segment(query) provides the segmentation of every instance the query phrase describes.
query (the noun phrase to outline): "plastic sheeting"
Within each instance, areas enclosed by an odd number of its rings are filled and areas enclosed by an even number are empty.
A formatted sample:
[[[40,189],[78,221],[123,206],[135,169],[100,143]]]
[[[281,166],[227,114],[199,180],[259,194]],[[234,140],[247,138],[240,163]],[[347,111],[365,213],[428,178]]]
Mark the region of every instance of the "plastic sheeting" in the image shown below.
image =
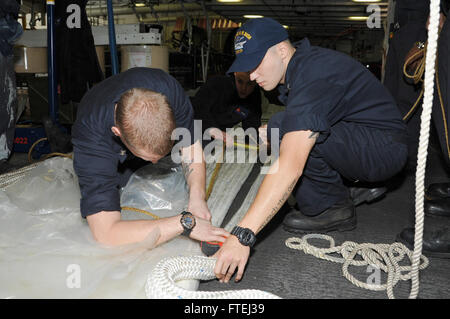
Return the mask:
[[[187,207],[188,201],[188,188],[180,165],[174,163],[167,157],[159,161],[157,165],[147,165],[136,171],[130,178],[126,186],[121,192],[121,206],[137,208],[151,213],[159,217],[167,217],[177,215]],[[127,210],[123,217],[125,219],[136,219],[149,218],[148,215]]]
[[[179,255],[185,256],[201,254],[198,244],[190,239],[179,237],[158,247],[151,249],[156,239],[152,234],[142,243],[117,247],[106,247],[95,242],[86,221],[82,219],[79,210],[79,202],[80,194],[76,176],[73,171],[72,160],[63,158],[56,158],[47,161],[30,171],[27,177],[0,192],[0,297],[5,298],[145,298],[144,285],[148,273],[162,258]],[[155,178],[154,188],[168,189],[173,181],[180,181],[182,172],[174,172],[166,176]],[[126,186],[123,192],[125,204],[130,204],[135,200]],[[179,284],[188,289],[196,289],[199,282],[191,280]],[[172,209],[158,210],[162,218],[166,214],[176,214],[177,207],[172,205]],[[150,200],[147,209],[156,209],[164,199],[154,201]],[[138,187],[142,178],[132,177],[130,189]],[[125,220],[128,216],[127,212],[123,212]],[[150,174],[147,167],[143,169]],[[161,173],[157,169],[155,174]],[[166,198],[172,194],[165,194]]]
[[[80,195],[77,178],[73,170],[73,161],[67,158],[54,158],[43,162],[29,171],[24,178],[0,191],[0,298],[145,298],[145,283],[148,275],[160,260],[167,257],[202,255],[198,242],[181,236],[157,247],[153,247],[157,234],[150,234],[144,242],[118,247],[107,247],[95,242],[85,219],[81,218],[79,207]],[[149,165],[142,168],[135,173],[121,193],[121,205],[140,208],[160,217],[174,216],[187,207],[188,191],[181,167],[166,161],[156,165]],[[252,164],[223,163],[208,204],[213,216],[213,224],[219,225],[242,184],[252,168]],[[123,219],[151,219],[154,217],[134,211],[122,210]],[[192,290],[197,290],[198,280],[186,280],[176,283],[181,287]],[[216,164],[212,162],[207,165],[207,183]]]

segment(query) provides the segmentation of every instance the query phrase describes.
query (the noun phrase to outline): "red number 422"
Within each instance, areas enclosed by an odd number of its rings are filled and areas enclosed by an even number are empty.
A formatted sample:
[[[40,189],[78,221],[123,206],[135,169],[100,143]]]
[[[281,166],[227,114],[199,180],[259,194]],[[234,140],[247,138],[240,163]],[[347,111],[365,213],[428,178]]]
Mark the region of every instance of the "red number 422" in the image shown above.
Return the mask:
[[[14,141],[14,143],[19,144],[28,144],[28,142],[27,137],[16,137]]]

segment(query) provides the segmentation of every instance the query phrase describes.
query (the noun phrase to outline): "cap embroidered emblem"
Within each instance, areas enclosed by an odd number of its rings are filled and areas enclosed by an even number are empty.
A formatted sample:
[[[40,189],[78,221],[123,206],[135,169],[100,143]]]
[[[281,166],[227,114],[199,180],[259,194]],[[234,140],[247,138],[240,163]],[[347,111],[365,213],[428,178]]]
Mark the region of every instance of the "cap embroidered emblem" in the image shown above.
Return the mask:
[[[252,37],[250,34],[244,31],[238,31],[235,36],[235,53],[237,54],[243,52],[244,45],[247,41],[248,39],[249,41]]]

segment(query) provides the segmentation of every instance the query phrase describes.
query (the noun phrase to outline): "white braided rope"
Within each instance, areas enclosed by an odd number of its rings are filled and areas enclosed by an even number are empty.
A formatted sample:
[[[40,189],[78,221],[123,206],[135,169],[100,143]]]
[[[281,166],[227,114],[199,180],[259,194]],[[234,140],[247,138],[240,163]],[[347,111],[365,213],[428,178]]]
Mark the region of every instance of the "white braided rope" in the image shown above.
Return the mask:
[[[421,116],[421,127],[419,140],[418,157],[416,173],[416,188],[415,209],[416,213],[415,220],[415,241],[412,259],[412,269],[411,274],[412,278],[412,286],[409,298],[413,299],[417,297],[419,290],[419,267],[423,241],[424,215],[424,196],[425,188],[424,183],[429,137],[431,115],[433,104],[435,67],[438,38],[440,14],[440,0],[431,0],[430,5],[430,19],[428,31],[428,45],[426,53],[426,60],[425,79],[424,83],[425,89],[424,93],[423,108]]]
[[[147,298],[152,299],[280,299],[276,295],[263,291],[250,289],[242,290],[218,291],[191,291],[180,287],[176,285],[177,281],[186,279],[207,280],[215,279],[214,268],[217,259],[200,256],[192,256],[190,257],[175,257],[167,258],[159,262],[152,272],[149,274],[145,288]]]
[[[31,164],[16,170],[0,175],[0,189],[4,189],[25,177],[28,173],[28,172],[39,165],[39,163],[34,163],[32,164]]]
[[[287,247],[298,250],[302,250],[306,253],[321,259],[343,264],[342,268],[343,276],[356,286],[366,289],[376,291],[380,291],[387,290],[388,298],[395,299],[393,291],[394,286],[401,280],[403,281],[410,280],[412,276],[412,266],[400,266],[400,263],[406,255],[411,260],[412,256],[412,252],[401,243],[385,244],[376,244],[366,243],[360,244],[349,241],[344,242],[341,246],[336,246],[333,238],[327,235],[317,234],[308,234],[300,238],[292,237],[287,239],[285,243]],[[359,280],[349,273],[348,269],[350,265],[357,266],[371,266],[386,272],[388,276],[386,284],[373,284]],[[330,245],[328,248],[319,248],[310,244],[307,240],[316,239],[327,240]],[[422,262],[419,269],[423,269],[428,266],[429,262],[425,256],[421,256]],[[339,254],[343,257],[335,257],[330,254]],[[356,260],[358,254],[362,259]]]

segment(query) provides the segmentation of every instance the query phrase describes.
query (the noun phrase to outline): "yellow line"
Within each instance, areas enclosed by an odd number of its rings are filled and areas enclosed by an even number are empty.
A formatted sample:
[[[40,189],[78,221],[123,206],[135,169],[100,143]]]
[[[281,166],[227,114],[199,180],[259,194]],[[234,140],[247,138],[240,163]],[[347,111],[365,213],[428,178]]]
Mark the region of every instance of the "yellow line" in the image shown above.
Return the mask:
[[[222,160],[219,162],[217,162],[211,177],[209,184],[207,188],[206,195],[206,199],[207,201],[212,192],[213,187],[217,178],[219,170],[220,170],[223,160],[226,147],[225,143],[224,145],[223,143],[222,156]]]
[[[155,219],[160,219],[160,217],[154,214],[144,210],[132,207],[124,206],[126,207],[121,207],[122,210],[126,210],[133,211],[145,214],[150,216],[154,218]]]
[[[250,145],[246,144],[243,144],[235,142],[234,141],[234,145],[238,147],[242,147],[248,149],[253,149],[257,150],[260,148],[257,146]]]

